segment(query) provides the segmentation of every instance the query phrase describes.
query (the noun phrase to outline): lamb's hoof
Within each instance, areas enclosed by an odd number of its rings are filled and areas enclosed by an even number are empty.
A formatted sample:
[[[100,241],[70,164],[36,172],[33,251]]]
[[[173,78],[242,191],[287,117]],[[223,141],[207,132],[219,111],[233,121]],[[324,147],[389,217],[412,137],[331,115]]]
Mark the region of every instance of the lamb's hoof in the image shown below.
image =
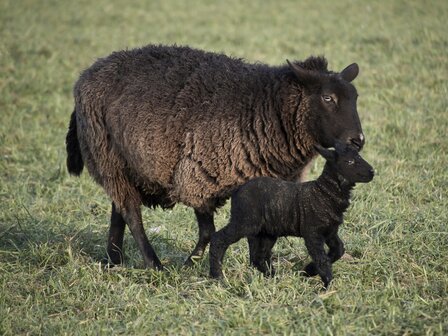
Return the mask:
[[[276,272],[273,266],[271,265],[268,266],[268,263],[264,262],[266,261],[261,262],[251,261],[250,265],[255,268],[260,272],[266,277],[274,277]]]
[[[327,291],[330,285],[330,281],[324,281],[323,286],[323,290]]]
[[[302,275],[306,277],[311,277],[317,275],[318,273],[317,269],[314,263],[309,263],[304,269]]]
[[[275,276],[276,272],[274,269],[270,269],[270,270],[264,273],[264,276],[267,278],[273,278]]]
[[[263,269],[258,268],[260,272],[264,273],[263,274],[266,278],[270,278],[274,277],[276,272],[274,268],[272,266],[268,267],[266,266],[262,268]]]
[[[321,275],[321,279],[323,282],[323,288],[326,290],[328,290],[330,283],[332,279],[332,277],[331,273],[329,274]]]

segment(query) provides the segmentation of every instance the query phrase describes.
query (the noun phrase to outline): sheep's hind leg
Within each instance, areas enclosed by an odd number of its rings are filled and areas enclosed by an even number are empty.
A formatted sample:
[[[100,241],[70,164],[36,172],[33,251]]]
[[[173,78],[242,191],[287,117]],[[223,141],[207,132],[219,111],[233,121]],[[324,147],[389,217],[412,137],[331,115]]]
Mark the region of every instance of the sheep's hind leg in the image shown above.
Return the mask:
[[[126,224],[121,214],[117,210],[115,205],[112,201],[112,206],[110,224],[108,240],[107,251],[107,256],[104,258],[103,263],[110,267],[121,264],[123,261],[123,241],[125,228]]]
[[[272,265],[271,261],[272,253],[272,248],[278,238],[274,237],[263,235],[258,235],[254,237],[248,237],[249,248],[250,254],[250,263],[266,276],[275,276],[275,270]]]
[[[195,213],[197,220],[199,228],[199,238],[197,243],[194,249],[190,255],[186,260],[184,264],[186,266],[193,266],[193,260],[202,257],[206,248],[210,241],[211,237],[215,232],[214,217],[213,213],[201,212],[195,209]]]
[[[163,268],[161,263],[148,239],[143,226],[140,204],[136,204],[133,202],[129,202],[121,212],[121,213],[131,232],[139,248],[142,255],[143,255],[144,261],[146,267],[160,270]]]

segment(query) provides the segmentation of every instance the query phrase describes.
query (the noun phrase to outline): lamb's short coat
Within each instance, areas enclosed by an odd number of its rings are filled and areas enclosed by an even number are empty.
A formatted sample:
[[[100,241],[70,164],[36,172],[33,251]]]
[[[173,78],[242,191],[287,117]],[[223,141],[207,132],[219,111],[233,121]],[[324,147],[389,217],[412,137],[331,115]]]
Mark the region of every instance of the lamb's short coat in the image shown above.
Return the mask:
[[[340,258],[344,252],[343,244],[338,235],[338,227],[343,221],[343,215],[350,203],[350,196],[353,186],[358,182],[369,182],[374,176],[372,167],[353,148],[337,145],[336,152],[320,147],[316,148],[327,160],[322,173],[317,180],[300,184],[267,177],[255,178],[237,189],[232,195],[231,206],[231,216],[229,224],[212,236],[210,248],[210,272],[212,277],[220,277],[222,273],[222,263],[225,251],[232,244],[244,237],[248,237],[251,263],[262,272],[268,274],[273,272],[271,261],[271,250],[278,237],[285,236],[296,236],[303,237],[308,251],[313,261],[304,270],[310,276],[320,274],[326,288],[332,278],[331,264]],[[324,249],[325,242],[329,248],[328,255]]]

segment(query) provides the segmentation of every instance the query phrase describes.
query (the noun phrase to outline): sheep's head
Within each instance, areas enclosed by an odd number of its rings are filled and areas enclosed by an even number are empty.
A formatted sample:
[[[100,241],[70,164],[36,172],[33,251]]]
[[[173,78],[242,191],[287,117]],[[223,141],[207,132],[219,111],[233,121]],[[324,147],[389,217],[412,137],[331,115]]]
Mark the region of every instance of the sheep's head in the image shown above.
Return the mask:
[[[356,89],[351,83],[357,76],[359,72],[359,66],[355,63],[351,64],[339,73],[335,73],[327,71],[327,64],[325,59],[321,57],[310,57],[306,61],[299,63],[291,63],[287,61],[297,80],[302,88],[307,99],[311,122],[310,127],[310,131],[313,135],[317,143],[325,147],[334,147],[337,142],[349,144],[359,151],[364,146],[365,140],[362,129],[357,110],[357,101],[358,95]]]
[[[318,145],[314,145],[317,152],[324,157],[334,171],[345,180],[351,184],[358,183],[368,183],[374,178],[374,171],[371,165],[361,157],[357,151],[351,146],[344,145],[336,142],[335,150],[326,149]]]

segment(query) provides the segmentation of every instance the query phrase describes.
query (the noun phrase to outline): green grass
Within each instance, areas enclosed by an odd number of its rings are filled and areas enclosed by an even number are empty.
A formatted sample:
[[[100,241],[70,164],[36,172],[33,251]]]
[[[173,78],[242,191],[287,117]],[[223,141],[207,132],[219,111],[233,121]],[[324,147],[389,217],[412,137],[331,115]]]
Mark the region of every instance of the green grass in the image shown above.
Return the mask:
[[[437,335],[448,334],[448,172],[448,53],[448,1],[252,1],[203,2],[165,1],[132,1],[127,5],[117,1],[23,1],[1,0],[0,5],[0,334],[12,335],[21,334],[222,334]],[[167,269],[163,272],[141,270],[142,259],[128,232],[125,239],[126,265],[109,271],[100,268],[99,260],[104,256],[110,204],[101,189],[85,174],[79,179],[68,176],[65,167],[64,139],[73,103],[71,89],[79,73],[96,59],[118,49],[140,46],[148,43],[183,44],[273,64],[283,63],[287,59],[302,59],[311,54],[326,54],[332,69],[339,70],[356,60],[362,71],[355,82],[360,93],[359,112],[367,139],[364,155],[376,169],[377,175],[371,184],[358,186],[341,235],[354,261],[338,261],[334,267],[335,279],[328,293],[320,291],[320,279],[305,279],[298,274],[308,259],[302,240],[294,238],[281,239],[275,249],[277,276],[267,280],[248,266],[247,245],[243,240],[228,251],[224,269],[227,277],[221,283],[208,279],[208,259],[201,260],[190,270],[180,266],[193,247],[198,234],[192,210],[180,205],[170,212],[144,210],[147,231]],[[217,213],[217,227],[225,226],[229,210],[227,205]],[[322,166],[321,159],[311,173],[316,177]]]

